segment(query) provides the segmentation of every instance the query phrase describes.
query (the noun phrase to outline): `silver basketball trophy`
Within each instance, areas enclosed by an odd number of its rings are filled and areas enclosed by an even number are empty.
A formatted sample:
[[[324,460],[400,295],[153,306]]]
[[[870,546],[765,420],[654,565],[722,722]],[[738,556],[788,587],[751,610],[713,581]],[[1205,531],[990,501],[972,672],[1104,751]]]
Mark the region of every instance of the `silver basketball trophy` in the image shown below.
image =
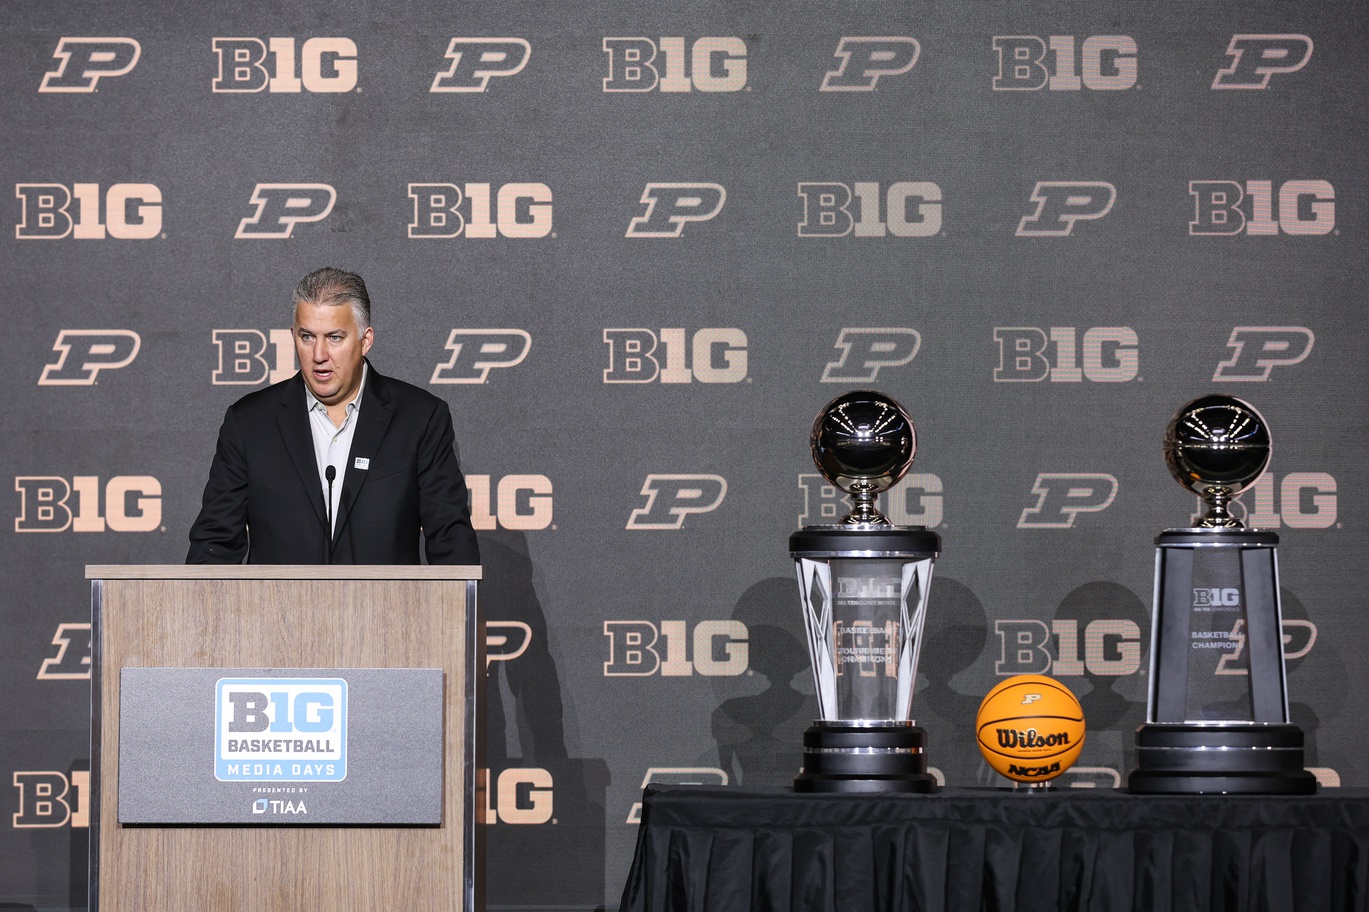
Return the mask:
[[[803,769],[794,781],[797,792],[933,792],[938,786],[926,767],[925,733],[910,716],[933,564],[940,547],[940,536],[922,527],[895,527],[876,507],[876,496],[895,485],[911,467],[916,449],[915,429],[907,413],[895,400],[874,391],[853,391],[837,397],[819,413],[811,434],[812,457],[825,479],[852,497],[853,509],[838,525],[807,526],[790,536],[790,550],[795,562],[821,718],[805,730]]]
[[[1164,438],[1164,457],[1175,480],[1203,498],[1207,511],[1195,527],[1167,530],[1157,537],[1147,722],[1136,731],[1137,768],[1129,774],[1128,789],[1138,793],[1313,794],[1315,778],[1304,769],[1303,732],[1289,721],[1275,533],[1245,528],[1228,510],[1232,500],[1262,475],[1270,460],[1271,440],[1266,421],[1252,405],[1234,397],[1210,394],[1188,403],[1171,419]]]

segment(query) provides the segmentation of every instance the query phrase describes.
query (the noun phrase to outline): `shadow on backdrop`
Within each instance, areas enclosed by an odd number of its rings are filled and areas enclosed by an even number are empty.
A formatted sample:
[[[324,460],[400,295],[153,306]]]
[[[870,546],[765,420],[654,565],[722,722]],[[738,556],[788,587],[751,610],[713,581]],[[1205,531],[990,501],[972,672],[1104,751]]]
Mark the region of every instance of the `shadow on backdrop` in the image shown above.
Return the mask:
[[[479,533],[483,572],[478,601],[486,637],[485,721],[485,765],[488,770],[478,801],[482,804],[486,853],[485,906],[491,910],[604,907],[607,764],[602,758],[569,758],[566,742],[562,687],[550,648],[547,622],[534,585],[534,570],[525,534],[500,531]]]
[[[800,690],[802,683],[811,682],[811,666],[805,642],[801,639],[802,619],[796,582],[787,578],[767,578],[749,587],[737,602],[731,616],[745,624],[748,629],[750,670],[765,683],[760,693],[726,699],[712,713],[711,728],[718,750],[718,764],[733,785],[790,787],[801,765],[803,730],[817,717],[817,702],[810,686]]]
[[[965,585],[951,578],[933,575],[929,597],[922,650],[919,660],[919,686],[913,697],[913,715],[927,732],[928,765],[941,772],[948,786],[998,784],[1001,780],[984,762],[976,745],[974,721],[983,693],[963,693],[954,686],[952,679],[979,663],[988,641],[988,625],[985,608],[976,594]]]
[[[1135,763],[1135,729],[1145,721],[1151,608],[1130,589],[1112,581],[1101,580],[1082,584],[1067,594],[1056,609],[1055,621],[1074,621],[1076,655],[1068,658],[1083,661],[1083,674],[1074,676],[1055,675],[1079,698],[1087,729],[1085,744],[1074,770],[1063,775],[1059,785],[1091,783],[1095,786],[1110,787],[1115,783],[1101,771],[1092,779],[1084,770],[1103,767],[1116,770],[1122,782]]]
[[[1321,688],[1317,692],[1318,704],[1324,707],[1345,707],[1347,697],[1345,684],[1350,675],[1333,638],[1322,640],[1318,634],[1318,629],[1301,600],[1287,589],[1281,589],[1280,594],[1290,717],[1290,721],[1304,732],[1304,762],[1307,767],[1319,767],[1321,763],[1318,746],[1318,732],[1323,720],[1309,703],[1296,698],[1306,698],[1298,672],[1307,656],[1316,652],[1314,666],[1317,679],[1306,684]]]

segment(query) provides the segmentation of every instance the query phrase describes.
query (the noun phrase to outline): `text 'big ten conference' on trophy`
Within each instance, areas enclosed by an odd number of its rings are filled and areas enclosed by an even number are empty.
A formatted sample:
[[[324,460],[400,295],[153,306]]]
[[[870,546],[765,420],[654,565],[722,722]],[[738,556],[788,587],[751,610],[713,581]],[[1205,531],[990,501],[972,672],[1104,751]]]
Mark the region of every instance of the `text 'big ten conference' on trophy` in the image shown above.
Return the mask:
[[[895,485],[911,467],[916,448],[915,429],[907,413],[895,400],[874,391],[853,391],[835,398],[819,413],[811,434],[811,451],[817,467],[829,482],[851,495],[854,509],[837,525],[807,526],[790,536],[790,549],[795,561],[821,717],[804,733],[804,761],[794,789],[801,792],[933,792],[938,786],[927,768],[924,731],[911,720],[911,706],[933,563],[941,547],[939,535],[922,527],[896,527],[876,507],[877,495]]]
[[[1170,472],[1181,484],[1202,496],[1208,510],[1195,528],[1169,529],[1158,536],[1153,611],[1147,722],[1136,731],[1137,768],[1129,774],[1128,789],[1140,793],[1310,794],[1316,790],[1316,779],[1304,769],[1303,732],[1289,721],[1275,533],[1247,528],[1227,510],[1231,500],[1261,477],[1270,460],[1271,436],[1262,415],[1250,404],[1228,395],[1206,395],[1187,404],[1170,420],[1163,448]]]

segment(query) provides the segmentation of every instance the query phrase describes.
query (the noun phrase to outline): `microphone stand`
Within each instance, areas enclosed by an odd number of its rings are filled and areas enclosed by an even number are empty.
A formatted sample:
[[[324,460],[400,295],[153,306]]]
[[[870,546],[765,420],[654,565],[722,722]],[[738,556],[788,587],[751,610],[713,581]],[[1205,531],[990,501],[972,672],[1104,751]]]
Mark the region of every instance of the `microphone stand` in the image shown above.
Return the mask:
[[[325,468],[325,478],[328,484],[328,492],[326,505],[327,519],[325,553],[325,564],[331,565],[332,561],[333,541],[333,517],[332,500],[333,486],[336,476],[336,468],[330,464]]]

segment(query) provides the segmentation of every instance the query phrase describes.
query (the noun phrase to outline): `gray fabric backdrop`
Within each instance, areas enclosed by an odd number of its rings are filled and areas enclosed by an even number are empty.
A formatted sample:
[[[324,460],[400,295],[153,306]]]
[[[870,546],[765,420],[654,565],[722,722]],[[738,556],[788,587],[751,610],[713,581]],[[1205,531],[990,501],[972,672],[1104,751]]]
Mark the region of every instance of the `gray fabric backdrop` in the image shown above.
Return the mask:
[[[1270,473],[1242,502],[1256,524],[1279,531],[1292,710],[1324,782],[1369,783],[1361,728],[1366,476],[1362,277],[1366,258],[1366,7],[1358,2],[693,2],[678,7],[609,3],[10,3],[0,33],[0,200],[8,231],[0,249],[8,306],[1,448],[7,514],[0,567],[0,900],[58,909],[84,906],[89,630],[84,564],[180,562],[224,407],[292,366],[287,293],[301,274],[328,263],[364,273],[375,299],[377,368],[428,387],[451,403],[487,562],[481,602],[491,623],[488,894],[492,908],[614,908],[635,840],[634,807],[645,779],[785,785],[798,767],[800,733],[815,712],[786,536],[837,509],[806,454],[812,417],[837,392],[871,385],[903,401],[920,433],[917,464],[889,509],[942,534],[916,716],[928,730],[932,763],[952,785],[996,782],[974,749],[971,721],[981,696],[1005,674],[1052,672],[1083,698],[1090,735],[1064,786],[1113,786],[1131,763],[1132,728],[1143,719],[1154,534],[1187,523],[1196,505],[1165,473],[1159,437],[1178,406],[1209,390],[1245,396],[1266,415],[1276,438]]]

